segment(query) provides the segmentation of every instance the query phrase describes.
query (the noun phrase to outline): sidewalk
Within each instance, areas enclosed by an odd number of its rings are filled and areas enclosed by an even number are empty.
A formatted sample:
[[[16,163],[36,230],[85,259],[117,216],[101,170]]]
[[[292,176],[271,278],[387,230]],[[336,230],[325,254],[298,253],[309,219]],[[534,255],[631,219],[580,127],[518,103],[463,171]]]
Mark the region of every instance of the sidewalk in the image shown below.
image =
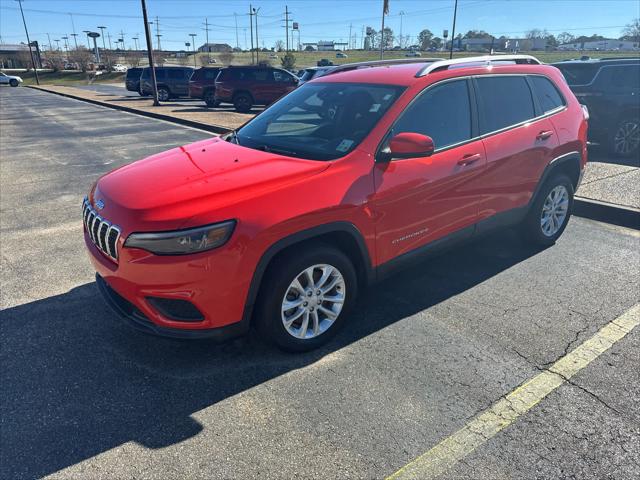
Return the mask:
[[[575,195],[588,199],[605,202],[631,208],[640,209],[640,159],[623,159],[613,158],[603,153],[590,151],[590,161],[587,166],[581,185]]]

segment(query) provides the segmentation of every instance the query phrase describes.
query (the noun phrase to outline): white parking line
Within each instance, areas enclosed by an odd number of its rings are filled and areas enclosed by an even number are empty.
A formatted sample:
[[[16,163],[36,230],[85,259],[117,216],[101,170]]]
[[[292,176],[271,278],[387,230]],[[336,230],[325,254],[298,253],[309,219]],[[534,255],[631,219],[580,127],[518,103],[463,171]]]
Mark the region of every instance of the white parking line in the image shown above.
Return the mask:
[[[527,412],[563,383],[588,365],[629,333],[640,324],[640,303],[636,305],[614,320],[608,323],[592,337],[539,374],[517,388],[487,410],[477,416],[465,426],[390,476],[387,480],[424,479],[434,478],[444,473],[463,458],[471,453]]]

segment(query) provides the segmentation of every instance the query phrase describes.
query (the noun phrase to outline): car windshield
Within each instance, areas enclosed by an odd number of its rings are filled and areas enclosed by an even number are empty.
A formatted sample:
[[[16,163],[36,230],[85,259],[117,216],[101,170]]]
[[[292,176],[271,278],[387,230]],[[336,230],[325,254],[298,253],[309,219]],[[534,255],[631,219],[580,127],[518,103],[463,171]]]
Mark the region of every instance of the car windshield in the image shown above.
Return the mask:
[[[400,95],[404,88],[399,86],[346,83],[307,83],[291,93],[266,110],[227,139],[247,147],[301,158],[317,160],[332,160],[343,156],[356,148]]]

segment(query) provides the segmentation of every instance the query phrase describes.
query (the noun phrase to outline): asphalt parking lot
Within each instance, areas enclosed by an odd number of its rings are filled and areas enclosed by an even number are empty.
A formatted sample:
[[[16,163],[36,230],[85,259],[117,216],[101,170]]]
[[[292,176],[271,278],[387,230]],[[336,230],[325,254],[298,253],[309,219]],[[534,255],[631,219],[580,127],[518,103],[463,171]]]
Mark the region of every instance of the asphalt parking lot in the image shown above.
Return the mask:
[[[346,329],[324,349],[303,355],[281,354],[252,335],[221,345],[170,341],[137,334],[117,321],[100,298],[83,244],[80,214],[81,200],[98,175],[144,156],[207,137],[209,133],[101,107],[31,89],[0,89],[0,124],[1,386],[1,439],[0,478],[121,478],[384,478],[443,441],[496,402],[579,345],[640,301],[640,235],[637,231],[574,217],[557,245],[542,251],[525,246],[512,231],[502,231],[419,265],[372,288],[360,301]],[[441,478],[637,478],[640,474],[640,329],[636,328],[518,419],[441,474]]]

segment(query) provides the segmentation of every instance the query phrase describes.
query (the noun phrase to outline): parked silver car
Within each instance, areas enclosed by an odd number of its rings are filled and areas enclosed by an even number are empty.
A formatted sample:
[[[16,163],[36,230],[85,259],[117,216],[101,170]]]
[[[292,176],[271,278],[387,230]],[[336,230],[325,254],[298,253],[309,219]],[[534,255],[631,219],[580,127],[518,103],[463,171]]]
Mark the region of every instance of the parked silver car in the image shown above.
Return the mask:
[[[13,87],[17,87],[19,84],[23,82],[22,78],[18,76],[14,76],[6,75],[5,73],[1,72],[0,73],[0,85],[4,84],[5,85],[9,85]]]

